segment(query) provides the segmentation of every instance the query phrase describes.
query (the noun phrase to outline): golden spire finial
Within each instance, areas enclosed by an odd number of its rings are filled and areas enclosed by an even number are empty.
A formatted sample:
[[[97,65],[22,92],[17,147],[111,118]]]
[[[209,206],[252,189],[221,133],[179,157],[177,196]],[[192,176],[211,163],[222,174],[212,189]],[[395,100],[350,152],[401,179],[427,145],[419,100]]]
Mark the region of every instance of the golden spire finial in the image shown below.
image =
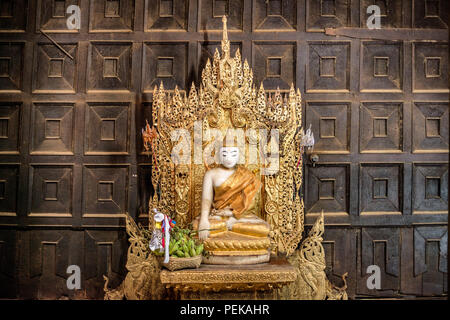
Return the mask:
[[[225,15],[222,17],[223,27],[223,32],[222,47],[222,51],[226,58],[229,58],[230,54],[230,46],[227,33],[227,18]]]

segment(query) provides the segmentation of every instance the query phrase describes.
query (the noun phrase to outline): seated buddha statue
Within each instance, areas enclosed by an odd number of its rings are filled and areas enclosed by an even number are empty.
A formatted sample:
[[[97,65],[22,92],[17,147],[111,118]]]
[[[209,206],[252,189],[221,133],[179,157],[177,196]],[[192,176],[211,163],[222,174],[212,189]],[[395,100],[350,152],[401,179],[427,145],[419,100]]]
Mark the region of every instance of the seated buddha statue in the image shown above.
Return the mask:
[[[220,165],[207,171],[204,176],[202,194],[201,214],[193,222],[194,229],[198,230],[198,238],[204,241],[205,249],[211,254],[203,263],[220,264],[247,264],[267,262],[270,256],[268,250],[270,243],[268,236],[271,226],[265,221],[257,216],[257,206],[256,199],[261,187],[261,182],[250,170],[237,164],[239,157],[239,148],[234,144],[225,145],[219,149]]]

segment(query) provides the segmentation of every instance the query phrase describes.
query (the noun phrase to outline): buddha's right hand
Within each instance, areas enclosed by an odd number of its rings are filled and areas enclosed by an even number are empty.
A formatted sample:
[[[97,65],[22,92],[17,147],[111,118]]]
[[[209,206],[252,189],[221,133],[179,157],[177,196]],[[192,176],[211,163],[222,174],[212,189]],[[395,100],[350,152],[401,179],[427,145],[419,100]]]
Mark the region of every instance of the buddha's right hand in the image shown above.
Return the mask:
[[[198,236],[201,241],[202,240],[206,240],[209,236],[210,223],[208,219],[201,219],[199,222],[198,231],[199,229]]]

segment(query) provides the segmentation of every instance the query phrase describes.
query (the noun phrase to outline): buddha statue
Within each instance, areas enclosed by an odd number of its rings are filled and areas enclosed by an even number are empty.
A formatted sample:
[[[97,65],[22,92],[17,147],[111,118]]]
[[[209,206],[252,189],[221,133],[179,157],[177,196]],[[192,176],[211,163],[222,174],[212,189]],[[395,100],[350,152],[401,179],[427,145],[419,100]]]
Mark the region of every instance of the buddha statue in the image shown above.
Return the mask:
[[[198,230],[198,238],[204,241],[205,248],[210,254],[210,258],[204,259],[204,263],[221,264],[245,264],[267,262],[270,256],[268,249],[270,242],[268,235],[270,231],[270,225],[265,221],[257,216],[257,197],[261,187],[261,182],[250,170],[238,164],[239,156],[239,148],[235,143],[223,145],[219,150],[219,166],[208,170],[204,175],[202,193],[201,213],[193,222],[194,229]]]

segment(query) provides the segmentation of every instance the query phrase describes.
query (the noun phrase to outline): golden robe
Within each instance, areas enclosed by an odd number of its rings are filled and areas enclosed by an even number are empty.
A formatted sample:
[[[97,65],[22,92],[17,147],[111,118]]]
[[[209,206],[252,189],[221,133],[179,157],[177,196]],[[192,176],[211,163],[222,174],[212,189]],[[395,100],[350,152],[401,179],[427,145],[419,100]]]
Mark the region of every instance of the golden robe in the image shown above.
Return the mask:
[[[238,166],[235,172],[224,182],[219,186],[214,188],[213,209],[218,210],[227,208],[231,208],[234,216],[238,221],[233,224],[231,231],[242,234],[260,237],[267,237],[270,230],[268,223],[256,216],[256,203],[255,199],[261,187],[261,182],[253,173],[244,167]],[[209,219],[210,225],[211,235],[227,231],[227,222],[230,217],[224,216],[217,216]],[[197,230],[198,221],[195,221],[194,226]]]

